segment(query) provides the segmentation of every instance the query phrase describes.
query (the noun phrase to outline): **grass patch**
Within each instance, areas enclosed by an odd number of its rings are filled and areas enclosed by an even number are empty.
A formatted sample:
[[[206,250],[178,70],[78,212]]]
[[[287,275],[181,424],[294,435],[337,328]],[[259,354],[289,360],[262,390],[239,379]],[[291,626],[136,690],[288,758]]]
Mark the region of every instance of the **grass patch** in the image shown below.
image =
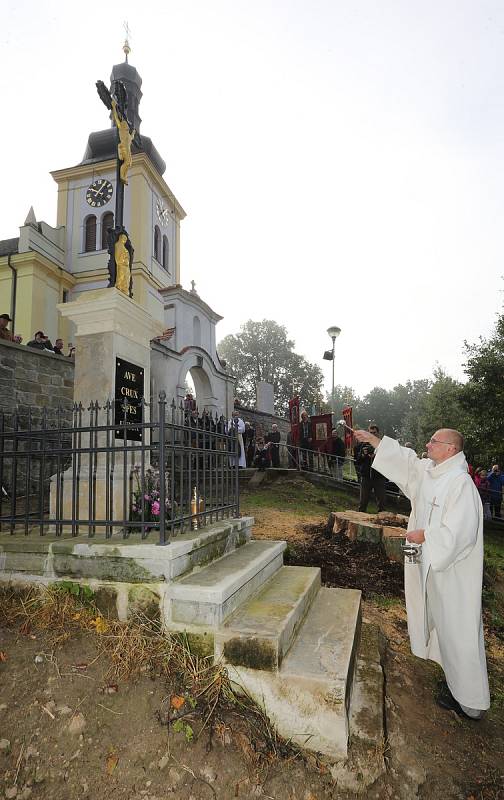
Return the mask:
[[[326,487],[314,485],[300,477],[296,477],[262,484],[256,489],[244,488],[241,492],[240,502],[242,513],[253,513],[253,509],[264,510],[270,508],[279,511],[287,511],[307,516],[328,513],[332,511],[352,508],[356,509],[358,505],[358,495],[349,495],[342,491]]]
[[[367,598],[368,601],[372,603],[379,608],[386,610],[390,608],[398,606],[402,606],[405,602],[400,598],[377,594],[370,594]]]
[[[504,525],[489,521],[484,526],[484,570],[483,593],[483,606],[487,624],[492,631],[500,640],[504,641]]]

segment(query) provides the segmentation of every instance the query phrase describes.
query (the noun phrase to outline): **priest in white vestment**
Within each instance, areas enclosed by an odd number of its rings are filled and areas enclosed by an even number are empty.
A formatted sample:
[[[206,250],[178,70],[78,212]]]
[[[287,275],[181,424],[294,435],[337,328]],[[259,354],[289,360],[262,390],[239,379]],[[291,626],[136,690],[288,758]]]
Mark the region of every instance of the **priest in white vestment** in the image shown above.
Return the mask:
[[[483,567],[483,511],[480,496],[469,474],[463,450],[463,436],[450,428],[437,431],[426,445],[428,458],[420,460],[414,451],[385,436],[382,440],[366,431],[354,431],[356,440],[369,442],[376,450],[373,468],[398,485],[411,502],[407,541],[421,545],[420,563],[405,563],[405,591],[409,633],[412,652],[419,657],[436,661],[444,670],[448,690],[437,695],[438,704],[475,719],[479,719],[490,704],[481,609]]]
[[[245,424],[239,415],[239,411],[233,410],[231,418],[228,423],[228,431],[234,428],[236,432],[237,445],[239,454],[238,461],[238,468],[246,468],[246,457],[243,436],[245,429]],[[230,456],[229,462],[231,467],[236,465],[236,456]]]

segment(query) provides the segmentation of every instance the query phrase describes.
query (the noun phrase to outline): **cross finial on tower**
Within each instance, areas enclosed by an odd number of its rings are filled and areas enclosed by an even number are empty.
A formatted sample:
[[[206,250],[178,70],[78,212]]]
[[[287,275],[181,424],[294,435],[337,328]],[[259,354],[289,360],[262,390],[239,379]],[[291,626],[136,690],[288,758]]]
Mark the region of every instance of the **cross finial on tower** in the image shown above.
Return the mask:
[[[131,51],[131,48],[129,42],[130,35],[130,31],[129,26],[126,20],[123,24],[126,36],[123,46],[123,50],[125,54],[125,60],[128,64],[128,56]]]

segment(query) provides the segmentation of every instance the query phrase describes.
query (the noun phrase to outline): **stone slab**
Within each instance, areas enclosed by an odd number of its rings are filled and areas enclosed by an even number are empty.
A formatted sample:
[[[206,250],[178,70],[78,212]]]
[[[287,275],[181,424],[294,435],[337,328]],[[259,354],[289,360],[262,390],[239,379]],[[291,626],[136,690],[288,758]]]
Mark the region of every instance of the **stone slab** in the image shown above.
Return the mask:
[[[222,657],[229,663],[255,669],[278,670],[320,586],[320,568],[288,567],[284,566],[251,598],[238,609],[217,632],[215,638],[215,647],[216,657]]]
[[[229,665],[228,670],[232,679],[242,686],[262,706],[281,735],[305,747],[336,759],[346,758],[349,730],[348,717],[348,706],[360,629],[360,591],[322,588],[317,595],[293,645],[278,673]]]
[[[385,735],[384,724],[384,678],[381,660],[379,642],[379,631],[376,626],[363,622],[361,630],[360,642],[357,654],[355,674],[353,684],[349,719],[351,735],[362,741],[377,744],[383,740]]]
[[[170,588],[171,608],[170,618],[174,621],[205,625],[218,625],[280,568],[283,562],[283,552],[286,546],[285,542],[274,542],[262,540],[250,542],[239,549],[212,563],[207,567],[175,582]]]

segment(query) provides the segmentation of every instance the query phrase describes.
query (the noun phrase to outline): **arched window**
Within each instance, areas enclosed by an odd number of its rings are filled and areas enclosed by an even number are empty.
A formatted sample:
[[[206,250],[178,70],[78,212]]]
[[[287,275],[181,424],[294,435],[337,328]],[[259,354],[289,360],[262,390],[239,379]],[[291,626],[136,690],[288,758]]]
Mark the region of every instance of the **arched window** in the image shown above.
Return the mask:
[[[96,233],[97,223],[96,216],[90,215],[85,219],[84,228],[84,252],[91,252],[96,250]]]
[[[161,248],[161,236],[159,227],[156,225],[154,229],[154,258],[160,262],[160,258],[161,254],[160,252]]]
[[[193,346],[201,346],[201,325],[200,320],[198,316],[194,316],[193,321]]]
[[[165,270],[169,271],[169,244],[167,236],[163,234],[162,247],[162,265]]]
[[[101,225],[101,249],[108,249],[108,230],[114,227],[114,215],[112,212],[108,212],[103,215]]]

